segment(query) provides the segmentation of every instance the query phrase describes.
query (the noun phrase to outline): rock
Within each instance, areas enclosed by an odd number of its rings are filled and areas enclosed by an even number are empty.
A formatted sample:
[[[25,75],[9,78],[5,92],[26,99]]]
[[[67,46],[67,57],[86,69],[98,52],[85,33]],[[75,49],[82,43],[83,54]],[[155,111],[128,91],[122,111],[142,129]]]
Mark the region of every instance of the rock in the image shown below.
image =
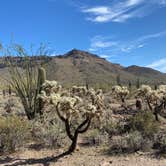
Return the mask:
[[[107,162],[106,161],[104,162],[99,164],[99,166],[111,166],[112,162],[113,161]]]
[[[137,151],[137,154],[140,155],[144,155],[146,153],[139,151]]]

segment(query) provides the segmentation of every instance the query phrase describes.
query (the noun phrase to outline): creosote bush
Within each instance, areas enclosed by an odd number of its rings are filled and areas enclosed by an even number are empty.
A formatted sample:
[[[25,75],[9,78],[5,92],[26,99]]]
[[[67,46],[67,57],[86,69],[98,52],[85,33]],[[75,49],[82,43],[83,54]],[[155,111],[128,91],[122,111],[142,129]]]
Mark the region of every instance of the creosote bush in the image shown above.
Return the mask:
[[[7,117],[1,117],[0,120],[0,151],[3,152],[13,152],[19,148],[20,147],[24,146],[26,142],[27,142],[30,137],[30,127],[29,123],[25,120],[21,119],[17,116],[9,116]]]
[[[135,116],[130,118],[129,123],[128,125],[131,131],[138,131],[142,133],[143,137],[150,137],[148,138],[154,137],[154,136],[159,130],[159,123],[155,121],[155,119],[152,113],[148,111],[140,111],[140,112],[135,115]]]
[[[126,133],[125,135],[117,137],[111,140],[110,143],[111,146],[110,147],[108,153],[114,154],[131,153],[135,152],[142,149],[142,147],[144,140],[140,132],[136,131],[130,133]]]

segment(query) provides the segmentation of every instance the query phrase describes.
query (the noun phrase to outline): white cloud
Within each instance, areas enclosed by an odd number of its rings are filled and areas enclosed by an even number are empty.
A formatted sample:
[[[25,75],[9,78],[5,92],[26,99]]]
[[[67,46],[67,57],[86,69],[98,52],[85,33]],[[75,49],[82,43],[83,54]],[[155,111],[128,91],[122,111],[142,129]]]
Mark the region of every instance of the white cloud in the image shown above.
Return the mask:
[[[162,58],[164,59],[155,60],[157,61],[153,62],[150,64],[145,67],[148,67],[153,68],[159,70],[163,72],[166,72],[166,58]]]
[[[110,56],[109,55],[101,54],[100,57],[105,58],[109,58]]]
[[[129,6],[131,6],[139,4],[145,0],[129,0],[125,3]]]
[[[116,40],[113,38],[101,36],[96,36],[91,39],[91,43],[90,46],[89,51],[94,52],[100,54],[112,55],[116,55],[118,56],[122,54],[129,53],[133,52],[135,50],[144,48],[147,44],[148,45],[149,40],[151,41],[157,38],[160,38],[166,36],[166,31],[164,31],[160,32],[151,34],[145,35],[136,39],[128,41],[124,40],[125,41]]]
[[[105,41],[97,40],[91,43],[91,45],[92,48],[106,48],[110,47],[118,45],[116,44],[118,43],[111,41]]]
[[[137,42],[137,40],[131,41],[123,41],[113,40],[107,37],[99,36],[95,36],[95,37],[91,39],[91,43],[90,46],[89,51],[96,52],[103,50],[104,51],[108,51],[109,53],[109,51],[115,54],[116,53],[123,52],[128,53],[135,49],[139,49],[143,47],[144,47],[144,43],[140,42]]]
[[[142,17],[148,14],[154,10],[154,8],[156,8],[160,6],[166,6],[166,0],[152,0],[148,1],[144,0],[120,0],[120,1],[109,6],[98,6],[86,8],[82,9],[82,12],[87,14],[89,15],[85,18],[93,22],[100,22],[98,23],[107,22],[124,22],[129,19],[132,18],[137,18]]]
[[[166,34],[166,30],[164,31],[163,31],[156,33],[150,34],[143,36],[138,39],[139,41],[143,41],[151,39],[153,39],[165,36]]]
[[[96,15],[103,14],[109,14],[110,13],[110,9],[108,7],[104,6],[101,6],[97,7],[86,9],[81,10],[86,13],[92,13]]]

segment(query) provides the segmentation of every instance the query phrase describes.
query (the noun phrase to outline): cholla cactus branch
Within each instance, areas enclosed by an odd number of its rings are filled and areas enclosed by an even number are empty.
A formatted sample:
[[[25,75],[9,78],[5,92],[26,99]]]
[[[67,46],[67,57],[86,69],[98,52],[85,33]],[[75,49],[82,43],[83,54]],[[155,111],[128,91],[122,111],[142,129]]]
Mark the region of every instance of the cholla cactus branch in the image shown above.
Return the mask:
[[[152,90],[150,86],[146,85],[142,85],[138,90],[136,95],[138,96],[136,97],[141,97],[147,104],[149,108],[153,113],[154,114],[157,121],[159,120],[158,117],[158,115],[164,107],[164,106],[166,102],[166,85],[160,85],[158,89]]]
[[[121,100],[122,103],[125,103],[125,101],[128,95],[129,95],[129,91],[127,87],[123,86],[122,87],[117,85],[115,86],[113,86],[112,89],[112,93],[116,98]]]
[[[70,153],[74,151],[76,147],[78,135],[87,131],[90,126],[91,123],[93,118],[100,118],[102,115],[104,105],[103,98],[104,100],[103,95],[101,90],[96,91],[92,89],[88,89],[85,87],[79,87],[75,86],[68,90],[63,89],[56,81],[47,81],[43,84],[42,89],[42,93],[38,96],[46,103],[51,103],[55,108],[57,114],[60,119],[64,122],[66,130],[67,136],[71,139],[72,143],[68,151],[68,153]]]

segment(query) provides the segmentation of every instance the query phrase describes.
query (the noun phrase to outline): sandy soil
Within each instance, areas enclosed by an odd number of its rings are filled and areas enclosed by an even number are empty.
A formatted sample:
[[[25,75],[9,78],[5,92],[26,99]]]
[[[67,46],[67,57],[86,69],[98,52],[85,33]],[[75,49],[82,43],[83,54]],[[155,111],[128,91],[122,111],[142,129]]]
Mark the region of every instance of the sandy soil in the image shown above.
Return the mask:
[[[25,165],[46,166],[50,165],[51,166],[166,166],[166,159],[158,159],[146,154],[138,153],[126,156],[111,156],[107,154],[105,154],[99,148],[95,147],[80,147],[79,151],[76,152],[71,155],[65,156],[63,156],[65,157],[57,156],[63,152],[60,150],[34,150],[30,149],[28,151],[27,149],[15,154],[3,157],[1,157],[0,161],[0,165],[5,166],[10,166],[8,165],[14,166]]]

